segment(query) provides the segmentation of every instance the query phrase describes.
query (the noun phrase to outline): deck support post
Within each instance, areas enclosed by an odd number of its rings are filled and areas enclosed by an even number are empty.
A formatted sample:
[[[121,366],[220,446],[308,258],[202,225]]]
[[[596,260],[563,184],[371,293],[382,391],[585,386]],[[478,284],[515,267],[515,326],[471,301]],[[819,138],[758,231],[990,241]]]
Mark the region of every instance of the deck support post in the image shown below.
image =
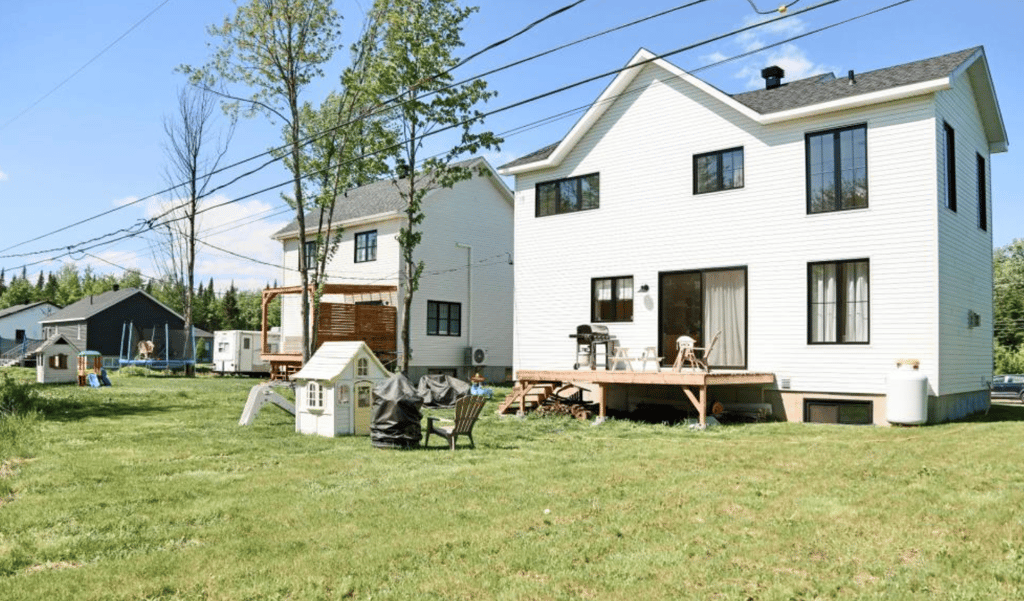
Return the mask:
[[[599,383],[595,383],[594,392],[594,399],[597,403],[599,407],[599,414],[598,418],[599,422],[603,422],[606,417],[606,409],[605,386]]]
[[[689,386],[683,386],[682,388],[687,397],[699,412],[699,423],[701,428],[707,427],[706,426],[707,392],[707,384],[697,385],[699,397],[695,396]]]

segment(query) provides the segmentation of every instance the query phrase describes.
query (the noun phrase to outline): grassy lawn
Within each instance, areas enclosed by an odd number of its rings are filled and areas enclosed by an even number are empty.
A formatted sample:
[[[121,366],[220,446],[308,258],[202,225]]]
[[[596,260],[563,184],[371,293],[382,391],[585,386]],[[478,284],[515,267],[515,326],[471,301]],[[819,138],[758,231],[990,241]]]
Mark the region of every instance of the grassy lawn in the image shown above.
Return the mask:
[[[489,406],[474,432],[478,448],[441,449],[402,451],[374,449],[366,437],[327,439],[295,434],[292,416],[267,406],[251,428],[236,426],[251,380],[228,378],[114,377],[112,388],[44,387],[46,418],[4,430],[0,515],[0,599],[160,599],[164,600],[367,599],[449,600],[650,599],[1024,599],[1024,406],[998,405],[983,419],[925,428],[840,427],[782,423],[726,426],[703,432],[612,419],[598,427],[566,418],[498,418]],[[30,370],[6,370],[28,380]]]

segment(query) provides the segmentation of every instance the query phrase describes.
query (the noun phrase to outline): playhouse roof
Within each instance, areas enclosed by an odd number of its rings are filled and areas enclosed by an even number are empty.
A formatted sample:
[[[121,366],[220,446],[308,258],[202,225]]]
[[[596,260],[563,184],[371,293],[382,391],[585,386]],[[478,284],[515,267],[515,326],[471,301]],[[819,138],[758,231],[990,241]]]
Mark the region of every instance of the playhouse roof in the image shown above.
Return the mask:
[[[348,364],[361,352],[371,360],[385,374],[390,373],[384,367],[365,343],[361,341],[346,341],[342,342],[327,342],[323,343],[301,370],[291,376],[292,380],[311,380],[330,381],[336,379],[345,369]]]
[[[42,353],[54,346],[59,345],[63,345],[70,346],[77,354],[79,350],[78,347],[62,334],[56,334],[45,341],[36,351],[37,354]]]

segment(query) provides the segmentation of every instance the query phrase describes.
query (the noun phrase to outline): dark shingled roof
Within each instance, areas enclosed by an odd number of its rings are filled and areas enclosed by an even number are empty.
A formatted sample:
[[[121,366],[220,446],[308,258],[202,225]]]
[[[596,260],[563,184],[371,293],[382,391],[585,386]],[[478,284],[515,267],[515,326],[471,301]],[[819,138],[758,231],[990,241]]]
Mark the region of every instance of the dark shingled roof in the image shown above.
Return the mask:
[[[862,73],[855,73],[855,83],[851,84],[847,77],[836,78],[832,73],[818,75],[786,83],[775,89],[763,89],[732,95],[734,100],[761,114],[769,114],[842,99],[947,77],[973,55],[981,50],[980,46],[941,56]],[[545,147],[501,166],[500,170],[544,160],[550,156],[561,142]]]
[[[117,304],[135,294],[144,292],[135,288],[126,288],[118,290],[112,290],[96,295],[87,296],[57,312],[50,315],[40,321],[41,323],[76,320],[84,320]]]
[[[0,310],[0,318],[10,316],[43,304],[53,304],[48,301],[39,301],[20,305],[16,305]]]
[[[354,219],[405,210],[406,204],[400,195],[398,186],[391,179],[384,179],[367,184],[343,193],[336,201],[332,218],[332,226]],[[288,225],[271,236],[276,239],[287,238],[298,234],[298,221],[293,219]],[[319,218],[319,210],[312,210],[304,215],[307,231],[316,228]],[[452,163],[453,166],[472,167],[475,162],[484,160],[477,157]]]
[[[847,77],[836,78],[830,74],[821,75],[789,83],[774,89],[764,89],[733,95],[733,99],[761,114],[768,114],[842,99],[947,77],[975,53],[979,51],[980,46],[945,55],[863,73],[855,73],[855,83],[851,84]]]
[[[359,187],[341,195],[335,203],[332,223],[335,224],[362,217],[403,210],[406,204],[399,194],[398,189],[391,180],[382,180]],[[274,234],[272,238],[284,238],[298,234],[299,229],[297,220],[293,220],[289,224]],[[306,228],[315,228],[319,218],[319,211],[306,212],[305,218]]]

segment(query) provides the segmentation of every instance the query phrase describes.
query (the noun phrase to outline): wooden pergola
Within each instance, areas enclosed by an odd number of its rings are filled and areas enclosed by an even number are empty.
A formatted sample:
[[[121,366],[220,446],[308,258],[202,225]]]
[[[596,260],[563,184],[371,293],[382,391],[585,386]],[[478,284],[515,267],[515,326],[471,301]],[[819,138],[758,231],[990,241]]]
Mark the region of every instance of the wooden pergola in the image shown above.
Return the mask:
[[[656,385],[679,386],[699,413],[699,422],[702,427],[706,426],[707,406],[707,390],[709,386],[767,384],[775,382],[775,374],[741,371],[706,372],[698,369],[684,369],[680,371],[598,370],[518,370],[517,377],[516,393],[522,414],[526,409],[526,393],[540,383],[588,383],[599,406],[599,420],[606,417],[605,386],[610,384],[621,385]]]
[[[376,354],[394,354],[397,349],[397,310],[395,306],[330,303],[320,302],[320,317],[315,329],[318,345],[328,341],[364,341]],[[288,374],[301,368],[303,361],[303,352],[286,351],[283,347],[271,354],[268,341],[269,323],[268,309],[271,302],[280,295],[302,294],[302,286],[266,288],[262,294],[261,337],[261,355],[263,360],[270,363],[272,377]],[[368,301],[379,300],[382,295],[391,295],[397,292],[397,286],[390,285],[338,284],[324,284],[322,296],[337,295],[357,297]],[[309,286],[309,315],[313,315],[315,287]]]

